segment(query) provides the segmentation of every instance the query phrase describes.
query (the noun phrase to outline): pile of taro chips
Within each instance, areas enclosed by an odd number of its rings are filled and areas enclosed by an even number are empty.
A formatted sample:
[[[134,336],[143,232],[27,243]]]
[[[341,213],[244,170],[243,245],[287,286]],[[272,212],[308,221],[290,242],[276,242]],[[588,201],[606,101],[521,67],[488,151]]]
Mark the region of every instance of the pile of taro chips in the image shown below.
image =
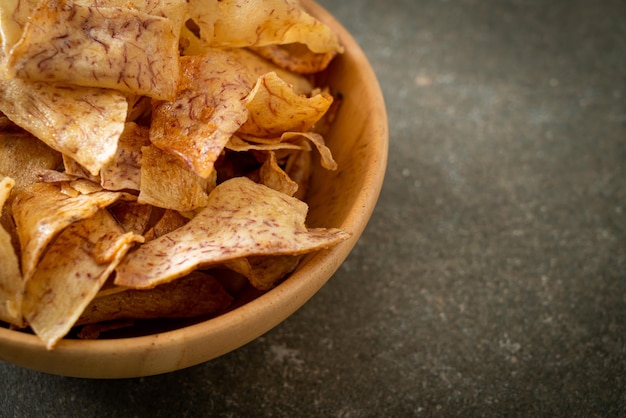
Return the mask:
[[[323,137],[341,102],[327,86],[316,86],[314,79],[343,49],[332,29],[306,12],[297,0],[41,0],[2,0],[0,10],[0,323],[36,334],[50,351],[64,337],[92,338],[140,320],[209,317],[229,309],[243,289],[269,290],[295,270],[303,255],[336,245],[351,235],[338,228],[308,228],[306,196],[313,163],[334,171],[338,167]]]

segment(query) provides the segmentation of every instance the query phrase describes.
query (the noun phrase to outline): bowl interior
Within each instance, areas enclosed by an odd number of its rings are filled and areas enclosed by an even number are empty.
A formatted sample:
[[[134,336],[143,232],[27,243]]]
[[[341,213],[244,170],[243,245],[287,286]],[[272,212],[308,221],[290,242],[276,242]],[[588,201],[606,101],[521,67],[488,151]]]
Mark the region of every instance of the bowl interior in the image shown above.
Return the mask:
[[[320,6],[310,0],[301,0],[309,12],[333,28],[339,35],[346,51],[343,55],[337,57],[323,76],[324,82],[343,96],[343,103],[326,140],[339,166],[338,171],[315,170],[308,200],[310,208],[308,222],[311,227],[340,227],[352,233],[352,238],[331,249],[321,251],[304,258],[297,270],[280,285],[231,311],[212,319],[170,331],[137,337],[99,340],[62,340],[53,351],[47,351],[38,338],[31,334],[0,328],[0,360],[44,372],[68,376],[94,378],[116,378],[145,376],[173,371],[204,362],[233,350],[251,341],[280,323],[312,297],[334,273],[351,251],[364,229],[373,211],[381,189],[386,166],[388,141],[387,118],[383,97],[375,74],[359,46],[346,30]]]

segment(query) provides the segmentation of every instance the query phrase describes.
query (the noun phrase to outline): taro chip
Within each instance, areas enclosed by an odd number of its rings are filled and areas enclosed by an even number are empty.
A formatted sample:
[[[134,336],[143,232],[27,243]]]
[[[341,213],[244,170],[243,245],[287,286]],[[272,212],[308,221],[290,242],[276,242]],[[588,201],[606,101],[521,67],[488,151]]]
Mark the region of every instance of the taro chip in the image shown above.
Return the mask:
[[[270,45],[251,48],[255,53],[282,68],[296,74],[313,74],[318,73],[326,69],[336,54],[335,51],[323,53],[315,53],[308,49],[305,45],[295,43],[286,45]]]
[[[304,132],[309,130],[325,113],[333,102],[333,97],[326,93],[320,93],[310,97],[303,96],[295,93],[290,85],[278,77],[275,72],[270,72],[258,78],[256,85],[245,100],[245,105],[248,110],[248,118],[238,131],[259,137],[274,137],[279,136],[284,132]]]
[[[123,131],[128,105],[124,95],[116,91],[93,88],[61,86],[40,82],[31,82],[19,79],[0,80],[0,110],[16,124],[28,131],[54,149],[75,160],[93,175],[97,175],[100,170],[115,154],[119,137]]]
[[[200,56],[181,57],[181,74],[178,94],[175,100],[158,102],[154,106],[149,140],[157,147],[180,158],[196,173],[203,178],[209,177],[214,170],[214,163],[220,155],[229,139],[247,119],[247,111],[242,102],[253,86],[255,81],[252,75],[232,55],[225,51],[213,49],[210,53]]]
[[[150,222],[154,208],[150,205],[146,205],[131,201],[122,200],[111,206],[108,209],[118,223],[125,231],[134,233],[138,235],[144,234]]]
[[[322,135],[314,132],[306,132],[302,133],[294,132],[286,132],[281,136],[281,140],[286,141],[293,141],[300,138],[304,138],[311,142],[317,149],[320,155],[321,160],[320,163],[324,168],[332,171],[336,170],[338,166],[332,155],[331,150],[326,145]]]
[[[127,0],[74,0],[74,4],[90,7],[95,4],[99,7],[125,7],[140,11],[150,15],[159,16],[171,20],[174,30],[181,28],[184,20],[188,12],[187,7],[187,0],[133,0],[130,2]]]
[[[140,126],[132,122],[126,123],[123,133],[119,139],[116,153],[112,160],[102,168],[100,174],[101,184],[104,189],[116,191],[125,189],[130,190],[140,190],[141,169],[141,165],[142,147],[150,144],[148,128]]]
[[[18,257],[12,244],[12,239],[10,234],[0,224],[0,320],[18,326],[23,326],[23,322],[21,312],[21,298],[23,287],[22,277],[20,271]],[[14,180],[9,177],[4,177],[0,182],[0,214],[2,213],[4,204],[8,199],[12,189],[15,184]]]
[[[101,209],[113,203],[122,197],[122,194],[117,192],[103,191],[87,195],[79,194],[74,197],[69,196],[63,193],[60,187],[53,184],[43,183],[37,183],[24,190],[15,197],[12,204],[12,210],[21,247],[22,267],[22,273],[26,281],[31,276],[35,269],[36,265],[47,246],[60,231],[78,220],[88,218],[92,216]]]
[[[200,37],[211,45],[217,46],[244,47],[299,43],[304,44],[314,53],[341,53],[343,49],[336,34],[329,27],[306,12],[297,0],[260,0],[256,1],[242,0],[225,0],[211,3],[209,8],[204,0],[191,0],[191,17],[200,30]]]
[[[294,196],[295,197],[301,200],[305,199],[308,191],[312,169],[312,157],[310,152],[305,152],[301,151],[292,153],[288,156],[285,165],[285,171],[294,182],[298,184],[298,188]]]
[[[15,76],[29,80],[68,83],[82,86],[114,89],[130,93],[168,100],[175,96],[178,73],[178,51],[179,29],[175,29],[172,20],[125,7],[89,7],[66,1],[47,2],[43,0],[25,25],[22,37],[11,51],[8,62],[8,68]]]
[[[135,242],[143,241],[141,236],[125,232],[106,210],[101,210],[91,217],[74,223],[62,231],[46,251],[31,278],[26,282],[23,303],[23,313],[33,331],[41,338],[49,350],[70,330],[85,308],[93,298],[122,258]]]
[[[252,143],[247,141],[236,135],[234,135],[224,147],[232,151],[241,152],[254,151],[252,150],[261,151],[292,150],[311,150],[305,143],[297,144],[285,142],[275,142],[275,141],[267,143]]]
[[[287,70],[276,64],[245,48],[233,48],[228,50],[248,71],[257,77],[270,72],[275,72],[282,79],[293,86],[294,93],[307,95],[313,90],[313,84],[307,77]],[[205,42],[198,38],[188,29],[184,27],[181,36],[181,44],[183,44],[182,51],[182,55],[202,55],[214,49]]]
[[[192,171],[178,159],[151,145],[142,148],[141,174],[140,192],[138,198],[138,203],[148,204],[162,208],[180,211],[192,211],[206,206],[208,199],[208,192],[215,187],[216,175],[215,171],[207,178],[202,178]]]
[[[254,288],[261,290],[268,290],[272,288],[282,279],[288,274],[294,271],[303,256],[299,255],[283,255],[279,256],[251,257],[238,259],[227,262],[225,266],[246,277]]]
[[[14,193],[38,181],[38,173],[42,171],[56,169],[61,165],[62,161],[61,154],[48,146],[35,137],[28,133],[0,133],[0,175],[9,176],[15,180],[15,184]]]
[[[146,242],[157,238],[175,230],[185,225],[190,220],[174,210],[165,210],[161,217],[159,219],[144,235]]]
[[[184,226],[156,239],[146,243],[125,258],[116,271],[115,285],[133,288],[150,288],[186,275],[200,267],[221,264],[237,258],[267,255],[299,255],[335,245],[351,236],[348,232],[334,228],[308,229],[305,224],[308,207],[306,203],[254,182],[245,177],[237,177],[220,184],[210,193],[208,205]]]
[[[214,277],[206,273],[196,271],[185,277],[170,283],[164,284],[148,290],[140,290],[128,289],[94,298],[77,321],[76,325],[92,324],[105,321],[125,319],[183,318],[190,318],[213,315],[229,307],[232,302],[233,298]]]
[[[39,2],[38,0],[2,0],[0,3],[0,79],[4,78],[8,78],[5,70],[6,59],[12,47],[18,42],[22,35],[23,28],[32,12],[36,7]]]
[[[298,191],[298,184],[293,180],[289,176],[278,164],[275,153],[270,151],[266,160],[260,169],[260,177],[261,183],[273,189],[281,192],[287,195],[292,196]]]

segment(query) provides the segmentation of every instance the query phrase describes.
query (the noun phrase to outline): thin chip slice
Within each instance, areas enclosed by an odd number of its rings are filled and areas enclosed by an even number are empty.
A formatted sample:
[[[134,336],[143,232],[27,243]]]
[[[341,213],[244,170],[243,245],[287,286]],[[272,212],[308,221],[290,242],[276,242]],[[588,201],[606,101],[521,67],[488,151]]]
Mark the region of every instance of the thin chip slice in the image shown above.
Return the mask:
[[[124,230],[128,232],[132,232],[138,235],[143,235],[149,225],[154,209],[151,205],[146,205],[131,201],[122,200],[112,205],[108,209],[109,211]]]
[[[249,93],[255,81],[254,77],[230,54],[225,51],[213,49],[211,53],[200,56],[181,57],[181,72],[179,90],[175,102],[164,101],[155,103],[150,131],[150,140],[157,147],[180,158],[196,173],[203,178],[209,177],[214,170],[214,164],[229,139],[247,119],[247,111],[241,100]]]
[[[51,350],[61,338],[67,334],[81,314],[117,265],[134,243],[142,241],[142,237],[123,230],[106,210],[101,210],[92,217],[74,223],[61,232],[43,256],[32,277],[26,283],[23,304],[23,314],[32,329],[46,345],[47,349]]]
[[[0,81],[0,110],[15,123],[31,133],[52,148],[74,159],[92,174],[97,175],[102,166],[112,158],[116,151],[118,139],[123,131],[128,105],[124,95],[116,91],[92,88],[61,86],[40,82],[31,82],[19,79]]]
[[[232,54],[253,74],[257,77],[270,72],[276,72],[278,76],[286,82],[292,85],[295,93],[309,95],[313,89],[313,84],[307,77],[287,70],[276,64],[245,48],[232,48],[227,51]],[[214,48],[199,38],[197,38],[188,28],[184,27],[181,33],[182,55],[202,55],[206,53],[210,53]]]
[[[140,192],[138,198],[139,203],[152,205],[157,207],[181,211],[192,211],[206,206],[208,199],[208,193],[215,187],[216,173],[212,172],[208,178],[202,178],[192,171],[178,159],[154,146],[150,145],[142,148]]]
[[[304,141],[299,144],[284,142],[277,142],[273,141],[269,143],[253,143],[246,141],[237,135],[233,135],[229,140],[225,147],[225,149],[238,152],[244,152],[256,150],[257,151],[266,151],[289,150],[305,150],[310,151],[311,148]]]
[[[128,122],[125,126],[124,130],[119,139],[116,153],[112,160],[103,166],[100,173],[101,184],[104,189],[113,191],[124,190],[140,190],[141,176],[141,165],[142,147],[150,144],[148,128],[140,126],[132,122]]]
[[[250,48],[257,54],[278,66],[295,74],[314,74],[325,70],[336,55],[334,51],[323,53],[315,53],[309,50],[304,44],[297,44],[277,45],[270,45]]]
[[[172,28],[180,30],[185,19],[188,14],[188,4],[187,0],[97,0],[73,0],[75,4],[88,7],[93,7],[97,5],[97,7],[120,7],[133,9],[151,15],[167,18],[172,21]]]
[[[204,0],[191,0],[191,17],[200,29],[200,37],[210,44],[216,46],[243,47],[298,43],[305,44],[312,51],[318,53],[334,52],[341,53],[343,49],[336,34],[329,27],[306,12],[301,6],[298,0],[260,0],[256,1],[242,0],[226,0],[214,2],[208,7]]]
[[[292,196],[298,191],[298,184],[290,178],[288,174],[279,166],[274,152],[270,151],[266,160],[260,169],[260,177],[261,183],[273,189],[281,192],[287,195]]]
[[[250,257],[233,260],[225,263],[225,266],[246,277],[254,288],[261,290],[268,290],[276,286],[276,284],[288,274],[294,271],[303,256],[299,255],[282,255],[278,256]]]
[[[337,169],[338,166],[332,155],[331,150],[326,146],[323,135],[313,132],[306,132],[302,133],[298,132],[286,132],[281,136],[281,140],[286,141],[291,141],[296,140],[299,138],[304,138],[311,142],[317,149],[320,155],[321,159],[320,163],[325,169],[333,171]]]
[[[258,77],[257,83],[244,102],[248,112],[248,120],[238,129],[242,133],[259,137],[274,137],[279,136],[284,132],[306,132],[324,115],[333,102],[333,98],[330,94],[322,92],[311,97],[296,94],[291,86],[280,78],[274,71]]]
[[[332,246],[348,238],[350,233],[334,228],[306,229],[305,220],[308,208],[305,203],[243,177],[237,177],[221,184],[210,194],[208,206],[184,226],[168,234],[144,244],[137,250],[127,256],[117,269],[115,284],[135,288],[150,288],[186,275],[200,266],[219,264],[236,258],[265,255],[297,255]]]
[[[298,184],[298,188],[294,196],[300,200],[305,200],[308,192],[312,170],[312,157],[310,152],[298,151],[300,152],[292,152],[287,158],[285,165],[285,171],[292,180]]]
[[[178,212],[173,210],[166,210],[160,218],[144,235],[146,242],[157,238],[173,231],[185,225],[189,220]]]
[[[192,318],[213,315],[226,309],[233,301],[232,297],[215,278],[208,274],[196,271],[181,279],[147,290],[137,290],[129,289],[94,298],[78,320],[76,325],[91,324],[106,321],[124,319],[184,318]]]
[[[25,25],[22,37],[11,51],[8,62],[8,68],[15,76],[33,81],[61,82],[82,86],[107,88],[168,100],[175,96],[178,73],[178,51],[179,29],[174,29],[172,20],[125,7],[87,7],[68,1],[42,2]]]
[[[26,187],[33,184],[39,180],[38,175],[42,170],[50,170],[58,168],[62,162],[62,158],[59,152],[54,150],[38,139],[30,134],[25,132],[21,133],[0,133],[0,175],[9,176],[15,180],[15,185],[14,194]]]
[[[87,195],[79,194],[75,197],[71,197],[63,193],[57,185],[45,183],[36,183],[18,194],[13,201],[12,210],[21,246],[22,270],[24,280],[28,280],[34,271],[37,263],[47,246],[59,232],[72,223],[92,216],[102,208],[108,206],[122,197],[122,193],[106,191],[98,192]]]
[[[0,224],[0,320],[18,326],[24,326],[21,311],[21,303],[23,287],[23,282],[20,270],[18,257],[12,244],[11,235]],[[8,199],[12,189],[15,185],[15,181],[9,177],[5,177],[0,180],[0,215],[2,212],[4,204]]]
[[[32,12],[36,7],[39,2],[38,0],[2,0],[0,3],[0,79],[10,78],[5,67],[9,53],[13,46],[18,42],[22,35],[23,28]]]

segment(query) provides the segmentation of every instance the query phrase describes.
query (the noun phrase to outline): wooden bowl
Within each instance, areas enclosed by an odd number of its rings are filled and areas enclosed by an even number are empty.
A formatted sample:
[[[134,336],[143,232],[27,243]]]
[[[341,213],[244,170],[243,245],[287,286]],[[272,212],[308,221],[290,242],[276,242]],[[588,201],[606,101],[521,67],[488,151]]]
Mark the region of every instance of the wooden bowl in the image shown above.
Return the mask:
[[[356,243],[369,220],[377,201],[382,185],[387,162],[388,132],[386,109],[378,81],[363,52],[348,32],[320,6],[310,0],[301,0],[308,11],[338,32],[346,52],[334,60],[327,72],[327,81],[331,87],[342,93],[344,100],[327,141],[340,168],[333,172],[321,169],[315,172],[308,201],[310,207],[309,226],[341,227],[353,234],[350,239],[331,249],[318,252],[304,259],[295,272],[280,285],[235,309],[210,320],[168,331],[137,337],[97,340],[63,339],[53,351],[48,351],[37,337],[31,334],[0,328],[0,360],[43,372],[67,376],[93,378],[118,378],[137,377],[165,373],[202,363],[236,349],[262,335],[291,315],[316,293],[330,278],[346,258]]]

